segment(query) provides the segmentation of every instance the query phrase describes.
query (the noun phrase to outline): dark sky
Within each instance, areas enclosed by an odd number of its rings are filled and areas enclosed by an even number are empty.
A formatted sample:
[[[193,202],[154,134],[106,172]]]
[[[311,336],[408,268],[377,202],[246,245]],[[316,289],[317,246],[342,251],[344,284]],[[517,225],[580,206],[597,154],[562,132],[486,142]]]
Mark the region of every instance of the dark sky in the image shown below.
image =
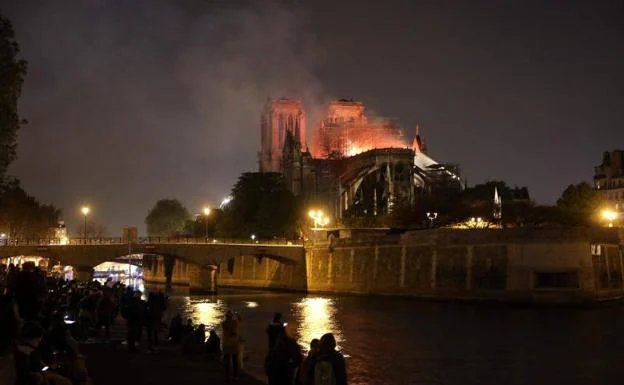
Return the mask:
[[[94,221],[107,225],[112,236],[124,225],[142,225],[149,208],[160,198],[177,198],[195,213],[205,204],[215,205],[227,194],[241,172],[256,169],[261,107],[267,96],[302,97],[311,113],[330,98],[353,98],[365,102],[374,113],[397,118],[413,136],[413,127],[420,121],[432,157],[438,161],[459,163],[470,184],[501,178],[512,185],[526,185],[537,202],[552,204],[568,184],[589,179],[604,150],[624,147],[624,6],[622,1],[527,1],[307,0],[274,2],[270,0],[132,0],[2,0],[2,10],[13,22],[25,58],[30,62],[20,112],[30,123],[19,132],[18,160],[10,170],[32,195],[62,208],[70,230],[75,231],[83,201],[92,205]]]

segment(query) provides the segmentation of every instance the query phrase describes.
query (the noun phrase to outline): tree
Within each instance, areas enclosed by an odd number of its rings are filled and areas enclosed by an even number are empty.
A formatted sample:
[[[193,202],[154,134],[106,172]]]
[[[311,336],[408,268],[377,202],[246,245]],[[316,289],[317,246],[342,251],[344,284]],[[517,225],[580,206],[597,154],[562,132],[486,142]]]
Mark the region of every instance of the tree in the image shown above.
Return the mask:
[[[186,222],[184,230],[184,234],[194,238],[202,238],[206,236],[211,237],[215,236],[217,223],[220,221],[223,215],[222,209],[212,208],[210,214],[207,218],[205,215],[197,215],[195,219],[191,219]]]
[[[26,122],[19,119],[18,111],[18,100],[21,94],[21,90],[24,79],[27,72],[27,62],[17,58],[19,50],[11,23],[0,14],[0,185],[4,180],[7,169],[10,163],[15,160],[16,156],[17,138],[17,132],[21,124]]]
[[[594,212],[598,210],[602,203],[602,199],[599,193],[594,190],[587,182],[582,182],[575,185],[569,185],[564,191],[561,196],[557,201],[557,206],[563,209],[580,212]]]
[[[594,225],[598,219],[598,211],[603,203],[601,195],[597,192],[586,182],[582,182],[575,185],[569,185],[563,192],[561,196],[557,201],[557,206],[559,218],[567,225],[582,226]]]
[[[217,226],[219,236],[246,238],[253,234],[260,238],[287,237],[296,237],[298,221],[303,215],[300,205],[287,187],[281,173],[243,173],[239,178],[232,191],[232,200],[223,213],[223,218]]]
[[[176,199],[163,199],[158,201],[155,205],[149,212],[145,220],[145,223],[147,227],[147,232],[149,236],[163,236],[163,237],[179,235],[183,232],[187,222],[191,217],[187,209]]]
[[[7,234],[9,238],[18,240],[31,239],[39,239],[52,238],[54,235],[54,229],[57,225],[61,214],[60,210],[51,205],[42,205],[33,197],[27,194],[21,187],[18,180],[11,180],[4,186],[0,188],[0,232]]]

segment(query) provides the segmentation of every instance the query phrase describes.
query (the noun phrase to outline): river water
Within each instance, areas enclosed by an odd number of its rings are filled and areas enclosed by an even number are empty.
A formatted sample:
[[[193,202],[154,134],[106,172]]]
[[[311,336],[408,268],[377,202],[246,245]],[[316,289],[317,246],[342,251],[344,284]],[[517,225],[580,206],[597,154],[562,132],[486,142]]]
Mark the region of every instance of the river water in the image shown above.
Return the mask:
[[[273,313],[278,311],[284,313],[289,329],[306,349],[311,338],[319,338],[324,332],[333,332],[341,350],[346,355],[350,384],[570,384],[620,384],[624,379],[624,306],[581,308],[509,307],[427,302],[406,299],[347,296],[291,294],[243,291],[210,296],[172,296],[169,317],[178,310],[195,322],[217,327],[227,309],[238,311],[242,318],[246,353],[245,371],[265,380],[262,367],[267,350],[266,325],[271,321]]]

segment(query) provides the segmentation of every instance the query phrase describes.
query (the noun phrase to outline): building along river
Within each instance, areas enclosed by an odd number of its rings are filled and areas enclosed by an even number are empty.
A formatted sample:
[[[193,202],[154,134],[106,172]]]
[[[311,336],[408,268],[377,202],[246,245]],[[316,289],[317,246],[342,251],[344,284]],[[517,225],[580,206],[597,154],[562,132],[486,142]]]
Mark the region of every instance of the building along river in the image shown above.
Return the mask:
[[[620,384],[624,375],[624,367],[621,363],[624,350],[624,307],[617,305],[587,308],[573,307],[517,307],[431,302],[394,298],[332,295],[318,295],[249,291],[233,291],[213,296],[171,296],[167,318],[180,311],[195,322],[217,327],[228,308],[238,312],[243,320],[242,328],[247,358],[243,369],[264,380],[263,364],[267,349],[266,327],[275,312],[283,312],[290,329],[300,344],[306,348],[312,338],[319,338],[325,332],[334,332],[340,349],[347,358],[349,384],[372,384],[497,384]]]

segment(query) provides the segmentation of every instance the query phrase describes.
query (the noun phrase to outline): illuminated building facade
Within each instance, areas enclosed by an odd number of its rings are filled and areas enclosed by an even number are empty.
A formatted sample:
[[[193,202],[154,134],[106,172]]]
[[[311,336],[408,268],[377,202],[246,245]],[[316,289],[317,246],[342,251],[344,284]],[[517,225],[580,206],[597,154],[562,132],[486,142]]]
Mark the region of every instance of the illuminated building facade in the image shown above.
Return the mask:
[[[341,218],[346,215],[367,216],[385,215],[391,213],[394,207],[413,203],[416,194],[450,188],[459,190],[463,187],[457,166],[439,164],[428,156],[418,128],[413,143],[408,143],[402,128],[387,118],[368,117],[363,103],[350,100],[339,100],[328,103],[324,116],[315,127],[314,135],[316,142],[312,152],[306,145],[304,133],[305,115],[301,102],[284,99],[268,100],[262,116],[261,150],[259,154],[260,172],[282,172],[292,194],[303,195],[312,203],[324,208],[334,218]]]
[[[611,152],[604,152],[602,163],[594,168],[594,183],[595,189],[601,193],[602,197],[612,208],[620,212],[624,212],[624,150],[615,150]]]

